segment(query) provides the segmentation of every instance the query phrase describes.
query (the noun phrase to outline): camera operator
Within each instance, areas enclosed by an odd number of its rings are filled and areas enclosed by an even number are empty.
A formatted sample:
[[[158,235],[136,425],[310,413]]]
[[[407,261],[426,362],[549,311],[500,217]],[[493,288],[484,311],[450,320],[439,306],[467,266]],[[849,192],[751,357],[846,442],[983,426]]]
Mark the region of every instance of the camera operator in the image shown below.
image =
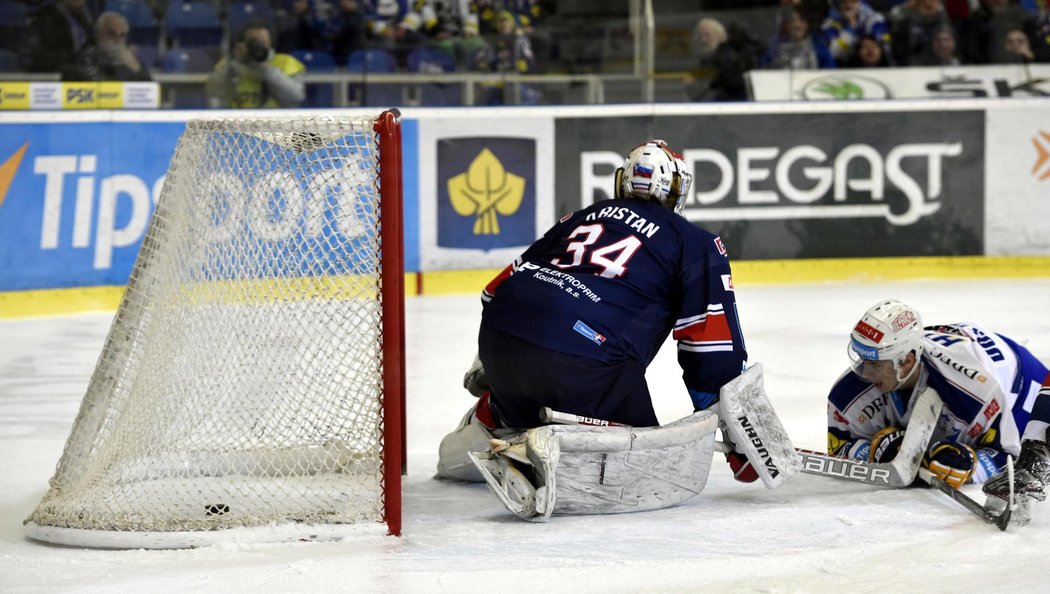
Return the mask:
[[[253,22],[246,25],[237,35],[228,56],[218,62],[209,78],[207,88],[210,106],[217,108],[251,108],[296,107],[305,99],[305,85],[301,78],[306,69],[302,63],[288,54],[275,53],[272,46],[270,29],[264,22]]]

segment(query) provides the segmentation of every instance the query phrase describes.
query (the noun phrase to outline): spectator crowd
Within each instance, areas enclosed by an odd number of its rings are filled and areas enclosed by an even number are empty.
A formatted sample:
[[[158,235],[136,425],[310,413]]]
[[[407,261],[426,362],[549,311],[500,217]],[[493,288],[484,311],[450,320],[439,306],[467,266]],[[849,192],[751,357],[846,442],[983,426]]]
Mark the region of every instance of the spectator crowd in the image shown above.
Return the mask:
[[[838,0],[780,0],[775,36],[764,43],[752,37],[745,28],[734,23],[724,24],[713,18],[703,18],[697,23],[694,33],[699,55],[699,71],[707,77],[708,85],[687,84],[687,93],[695,100],[728,101],[747,99],[743,74],[755,68],[786,69],[812,69],[973,65],[1050,62],[1050,3],[1039,0]]]
[[[57,73],[65,80],[150,80],[153,72],[210,72],[200,107],[277,107],[324,104],[325,99],[310,95],[302,80],[305,72],[343,71],[372,73],[465,71],[528,74],[546,71],[544,56],[554,54],[559,42],[571,44],[574,39],[558,39],[544,26],[558,5],[552,0],[0,0],[0,70]],[[755,38],[746,23],[721,22],[716,10],[700,19],[693,34],[699,60],[695,74],[707,84],[686,86],[691,100],[746,100],[744,73],[753,69],[819,69],[1050,62],[1050,3],[1046,0],[767,0],[777,16],[772,39]],[[510,102],[502,83],[492,82],[483,88],[483,103],[496,105]],[[540,90],[518,84],[514,103],[542,103]]]
[[[529,0],[0,0],[0,19],[7,21],[0,32],[0,70],[60,74],[62,80],[151,80],[151,69],[167,72],[212,72],[208,82],[207,105],[221,107],[281,107],[301,105],[307,98],[301,79],[305,71],[436,72],[461,71],[536,73],[533,39],[545,39],[536,28],[548,12],[548,1]],[[502,87],[494,85],[485,96],[491,103],[503,102]]]

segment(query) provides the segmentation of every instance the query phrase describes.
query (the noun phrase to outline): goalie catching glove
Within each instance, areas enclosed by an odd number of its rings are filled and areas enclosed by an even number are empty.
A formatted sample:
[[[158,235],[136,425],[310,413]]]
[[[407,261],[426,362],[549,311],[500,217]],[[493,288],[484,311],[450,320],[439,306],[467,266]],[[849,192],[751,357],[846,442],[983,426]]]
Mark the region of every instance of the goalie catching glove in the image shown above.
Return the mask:
[[[975,451],[971,446],[954,442],[944,441],[937,441],[924,456],[922,464],[930,473],[956,489],[969,481],[974,471],[977,456]]]

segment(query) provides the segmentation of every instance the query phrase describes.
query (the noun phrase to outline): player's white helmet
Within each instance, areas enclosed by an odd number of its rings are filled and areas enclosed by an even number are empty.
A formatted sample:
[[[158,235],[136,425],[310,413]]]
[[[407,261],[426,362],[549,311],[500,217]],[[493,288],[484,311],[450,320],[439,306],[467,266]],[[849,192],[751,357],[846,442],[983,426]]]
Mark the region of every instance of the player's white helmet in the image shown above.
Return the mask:
[[[663,140],[653,139],[633,149],[626,158],[624,166],[616,170],[614,194],[617,199],[630,197],[655,200],[680,214],[691,187],[692,175],[687,172],[684,161],[681,156],[671,150]]]
[[[916,363],[923,352],[923,328],[919,313],[909,306],[899,301],[890,299],[882,301],[870,308],[858,322],[851,333],[848,350],[854,372],[863,378],[862,370],[864,361],[892,361],[898,386],[919,369],[919,365],[915,364],[906,376],[901,376],[902,371],[901,367],[908,353],[915,352]]]

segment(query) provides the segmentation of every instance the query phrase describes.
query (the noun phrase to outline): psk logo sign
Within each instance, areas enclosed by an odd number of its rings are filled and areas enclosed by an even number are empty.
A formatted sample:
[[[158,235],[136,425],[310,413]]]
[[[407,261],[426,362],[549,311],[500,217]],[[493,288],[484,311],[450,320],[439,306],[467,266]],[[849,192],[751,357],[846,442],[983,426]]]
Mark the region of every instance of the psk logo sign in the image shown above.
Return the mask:
[[[94,90],[86,88],[72,88],[67,90],[66,97],[67,102],[80,104],[85,103],[90,103],[94,101]]]
[[[1050,133],[1040,130],[1036,136],[1032,138],[1032,143],[1036,151],[1036,161],[1032,169],[1032,175],[1036,175],[1041,182],[1050,179]]]
[[[532,139],[471,137],[439,140],[437,144],[438,190],[438,246],[488,250],[529,244],[536,238],[535,213],[536,142]]]

